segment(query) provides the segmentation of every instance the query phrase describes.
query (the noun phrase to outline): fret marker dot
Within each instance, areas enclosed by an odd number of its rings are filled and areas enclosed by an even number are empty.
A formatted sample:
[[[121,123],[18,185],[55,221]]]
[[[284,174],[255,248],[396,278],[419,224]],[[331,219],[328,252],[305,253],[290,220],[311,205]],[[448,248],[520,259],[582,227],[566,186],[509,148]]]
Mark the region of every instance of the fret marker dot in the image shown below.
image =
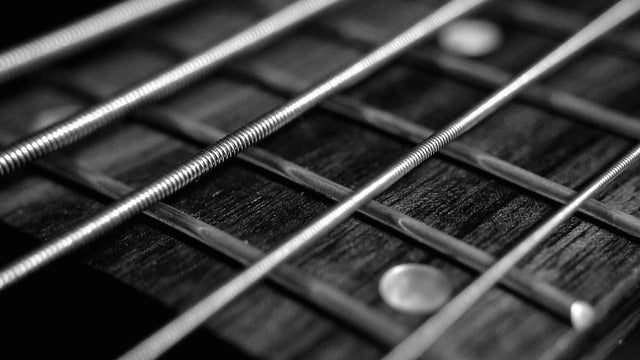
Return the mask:
[[[479,57],[487,55],[498,49],[503,42],[503,37],[502,32],[499,27],[490,21],[475,19],[467,19],[454,22],[442,29],[438,34],[438,42],[440,47],[451,53],[468,57]]]
[[[595,320],[596,316],[595,311],[591,305],[585,302],[581,301],[577,301],[571,305],[571,319],[573,327],[578,331],[583,331],[591,327]]]
[[[412,314],[426,314],[431,313],[437,310],[445,304],[451,296],[452,290],[449,280],[439,269],[431,266],[420,264],[402,264],[393,267],[386,271],[379,281],[379,292],[383,300],[393,309],[402,312]]]

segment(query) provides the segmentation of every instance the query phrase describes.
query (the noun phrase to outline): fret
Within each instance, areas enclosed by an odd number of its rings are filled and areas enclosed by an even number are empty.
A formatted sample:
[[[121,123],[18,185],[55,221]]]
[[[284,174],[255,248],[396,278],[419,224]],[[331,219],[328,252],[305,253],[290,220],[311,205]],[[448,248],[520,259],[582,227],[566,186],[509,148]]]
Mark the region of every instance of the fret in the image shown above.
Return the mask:
[[[191,0],[127,0],[102,10],[51,32],[43,35],[0,53],[0,83],[8,81],[53,61],[70,55],[90,45],[124,30],[137,23],[188,3]]]
[[[640,4],[635,0],[622,0],[527,69],[508,84],[480,103],[464,115],[430,137],[409,152],[393,165],[360,188],[347,198],[289,238],[280,246],[167,324],[124,355],[122,359],[151,359],[159,356],[258,282],[271,271],[298,252],[311,245],[336,226],[345,220],[359,208],[370,201],[451,141],[483,120],[489,115],[513,98],[520,90],[552,72],[607,33],[627,20],[640,10]],[[422,346],[421,339],[417,337],[410,337],[412,347]],[[572,202],[566,206],[577,208],[578,203]],[[589,196],[578,196],[582,203]],[[422,353],[409,352],[411,356],[418,356]],[[404,358],[401,353],[399,358]]]
[[[573,197],[576,191],[467,145],[455,141],[440,151],[443,155],[494,176],[502,180],[555,202],[565,203]],[[432,130],[384,110],[360,102],[347,95],[337,95],[320,104],[319,108],[332,112],[345,118],[413,143],[418,143],[433,134]],[[267,64],[244,64],[240,66],[230,66],[225,69],[231,74],[263,87],[267,90],[286,97],[294,96],[310,86],[310,83]],[[559,99],[549,104],[575,104],[576,109],[587,110],[588,116],[594,115],[598,122],[611,124],[625,136],[635,133],[636,127],[640,138],[640,122],[632,118],[568,94],[534,85],[530,88],[526,89],[522,93],[539,94],[541,100],[546,101],[552,98]],[[636,238],[640,237],[640,219],[608,206],[596,200],[590,199],[578,210],[583,214]],[[149,38],[147,45],[151,44],[153,48],[160,49],[180,59],[189,54],[163,39]],[[512,77],[487,65],[478,63],[479,69],[490,68],[489,73],[498,73],[498,80]],[[410,50],[403,57],[421,59],[422,55]],[[56,82],[58,86],[65,87],[73,86],[66,80]],[[451,60],[466,63],[465,59],[448,56]],[[472,68],[471,74],[478,72]],[[489,74],[486,79],[494,79]],[[339,21],[335,27],[340,28]],[[424,66],[424,62],[419,63]]]
[[[477,271],[482,271],[490,266],[495,260],[491,255],[447,234],[376,201],[373,201],[362,208],[359,212],[386,228],[399,233],[423,245],[433,249]],[[289,161],[261,149],[249,149],[238,155],[238,159],[260,168],[289,182],[302,186],[307,189],[335,201],[343,200],[350,194],[351,190]],[[206,145],[217,142],[227,135],[224,131],[188,118],[184,115],[160,106],[153,106],[138,110],[132,120],[162,131],[171,136],[182,138],[197,145]],[[516,270],[504,279],[504,285],[511,290],[549,310],[558,316],[570,320],[571,306],[580,300],[551,285],[536,279],[533,275],[523,271]],[[74,81],[70,81],[63,73],[50,78],[46,82],[75,95],[93,101],[99,98],[99,94],[89,87]],[[337,95],[334,100],[341,98]]]
[[[503,256],[488,270],[464,289],[432,317],[417,329],[386,356],[383,360],[403,360],[416,359],[429,349],[438,339],[484,295],[498,282],[500,278],[543,241],[558,227],[565,221],[570,218],[583,203],[603,188],[640,158],[640,145],[637,145],[614,164],[589,184],[570,201],[527,235],[518,245]],[[597,315],[588,303],[577,305],[572,313],[574,327],[578,331],[584,331],[593,326]],[[636,7],[621,8],[617,11],[640,11],[640,4],[632,4]]]
[[[636,117],[627,115],[575,95],[558,90],[539,84],[534,84],[519,94],[518,98],[541,108],[567,117],[585,124],[598,127],[624,137],[640,140],[640,122]],[[426,51],[409,50],[401,59],[404,64],[421,70],[430,71],[437,70],[457,80],[477,86],[488,88],[494,90],[501,87],[513,78],[513,74],[492,65],[471,59],[454,56],[435,48],[431,47]],[[375,34],[368,29],[339,21],[328,26],[320,26],[320,35],[325,34],[348,45],[363,50],[371,48],[381,36]]]
[[[399,35],[311,90],[261,118],[231,134],[219,142],[212,145],[197,156],[120,201],[114,204],[84,223],[77,226],[54,239],[49,243],[11,264],[0,272],[0,290],[10,285],[65,254],[97,238],[105,232],[116,227],[147,207],[177,191],[247,147],[276,131],[327,97],[363,79],[385,64],[391,61],[408,48],[432,34],[444,25],[483,4],[487,0],[457,0],[446,5],[417,23]]]
[[[324,312],[333,316],[339,321],[352,327],[389,347],[402,340],[410,331],[391,319],[326,283],[313,277],[294,267],[284,266],[271,274],[271,280],[278,285]],[[260,259],[265,253],[251,245],[170,205],[161,202],[142,213],[158,223],[163,224],[196,241],[246,266]],[[119,181],[103,174],[83,167],[59,154],[33,164],[51,180],[62,179],[98,195],[113,200],[118,200],[135,190]],[[10,136],[0,133],[0,143],[7,143]],[[542,288],[550,287],[543,284]]]
[[[441,149],[441,154],[454,160],[459,161],[475,169],[492,175],[502,180],[555,202],[564,203],[570,200],[574,196],[575,191],[489,154],[459,142],[454,141],[448,147]],[[369,105],[364,104],[346,95],[338,95],[321,104],[320,108],[330,111],[347,119],[415,144],[432,135],[434,131],[397,115]],[[232,68],[232,73],[245,78],[251,83],[258,84],[273,92],[287,96],[297,93],[306,86],[304,81],[264,64]],[[596,200],[590,199],[578,211],[592,218],[636,238],[640,237],[640,220],[634,216],[610,207]]]
[[[125,91],[106,101],[41,131],[19,140],[0,151],[0,177],[5,176],[30,162],[70,145],[119,119],[133,108],[150,101],[159,99],[180,89],[215,69],[232,58],[266,44],[281,34],[345,0],[301,0],[290,5],[193,57],[146,81]]]
[[[511,184],[558,203],[566,203],[575,195],[575,191],[569,188],[467,145],[455,141],[441,151],[442,155],[463,163],[477,170],[485,172]],[[382,109],[362,103],[347,95],[337,95],[320,104],[320,108],[379,131],[415,144],[432,135],[434,131]],[[568,104],[576,109],[586,110],[585,118],[595,118],[597,122],[616,129],[621,135],[635,137],[635,128],[640,139],[640,122],[633,118],[572,95],[534,84],[523,92],[523,97],[528,97],[528,93],[544,102],[554,98],[558,100],[549,102],[550,106]],[[229,66],[224,70],[235,76],[262,87],[271,92],[287,97],[295,96],[311,86],[309,82],[264,63]],[[578,211],[617,230],[636,238],[640,237],[640,220],[634,216],[610,207],[594,199],[588,199]],[[491,66],[440,53],[436,58],[445,57],[445,62],[451,61],[471,64],[470,68],[464,67],[463,73],[479,74],[480,78],[492,79],[497,86],[512,76]],[[190,55],[164,39],[148,38],[147,45],[166,52],[178,58]],[[55,81],[57,85],[75,93],[74,84],[69,83],[65,78]],[[403,57],[410,59],[416,58],[423,68],[426,63],[419,60],[424,56],[411,50]],[[338,21],[335,25],[339,30],[342,24]],[[348,31],[352,32],[355,27],[351,26]],[[488,68],[488,74],[483,74]],[[497,74],[495,78],[490,74]]]
[[[363,215],[385,227],[401,234],[456,260],[477,271],[481,271],[491,265],[495,260],[491,255],[447,234],[376,201],[372,201],[358,211]],[[284,159],[256,147],[238,155],[239,159],[335,201],[342,201],[353,191],[345,187]],[[179,136],[199,145],[205,145],[218,141],[226,136],[224,132],[213,127],[187,119],[181,115],[159,107],[153,107],[140,114],[137,120],[149,126],[161,129],[173,136]],[[551,311],[556,315],[570,320],[570,307],[579,300],[523,271],[515,271],[505,279],[504,285],[513,291],[520,294],[526,299],[533,301]]]
[[[404,235],[418,243],[436,250],[477,271],[481,271],[491,265],[495,260],[492,256],[451,236],[378,202],[374,201],[358,211],[386,228]],[[238,155],[239,159],[269,172],[290,182],[300,185],[311,191],[327,197],[335,201],[341,200],[347,197],[351,190],[289,161],[260,149],[250,149]],[[206,145],[217,142],[227,135],[222,130],[188,119],[183,115],[159,106],[154,106],[136,111],[133,120],[165,132],[169,135],[183,138],[198,145]],[[516,271],[506,278],[504,285],[514,291],[548,309],[557,315],[569,320],[571,307],[578,299],[524,272]],[[100,95],[91,88],[76,81],[68,81],[70,77],[59,73],[57,77],[48,77],[46,82],[74,95],[92,101],[99,99]],[[326,102],[340,101],[341,96],[337,96]],[[615,215],[627,215],[623,213]]]

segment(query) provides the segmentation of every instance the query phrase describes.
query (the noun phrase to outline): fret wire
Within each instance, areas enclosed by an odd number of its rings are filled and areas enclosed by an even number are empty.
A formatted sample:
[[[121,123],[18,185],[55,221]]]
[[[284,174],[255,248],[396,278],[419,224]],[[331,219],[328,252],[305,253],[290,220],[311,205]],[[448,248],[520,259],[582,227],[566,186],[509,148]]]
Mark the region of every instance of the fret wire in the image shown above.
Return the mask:
[[[565,203],[571,199],[576,191],[467,145],[455,141],[449,146],[441,150],[442,155],[463,163],[473,168],[494,176],[511,184],[558,203]],[[433,130],[403,118],[398,115],[361,102],[348,95],[337,95],[320,104],[320,108],[409,142],[418,143],[432,134]],[[285,97],[294,96],[310,86],[309,82],[268,64],[248,64],[244,63],[240,66],[232,65],[225,68],[226,72],[254,83],[269,91]],[[635,238],[640,238],[640,219],[590,198],[579,211],[587,216]],[[602,120],[617,124],[616,120],[620,118],[636,125],[640,139],[640,121],[625,116],[582,99],[576,98],[567,93],[559,93],[557,104],[562,104],[564,100],[575,99],[576,108],[593,110],[594,116],[603,115]],[[179,58],[190,55],[185,51],[180,49],[168,41],[150,38],[146,45]],[[546,100],[552,98],[548,92],[555,93],[555,89],[544,91],[534,91]],[[74,86],[65,79],[56,83],[60,87]],[[411,50],[404,56],[410,58],[420,55]],[[456,62],[459,58],[452,57]]]
[[[538,246],[564,222],[570,218],[584,201],[602,189],[626,169],[632,165],[640,156],[640,144],[635,147],[576,195],[573,199],[531,232],[513,249],[503,256],[487,271],[463,290],[387,355],[383,360],[403,360],[416,359],[426,351],[461,317],[474,305],[509,271],[521,260]],[[579,331],[583,331],[589,328],[597,315],[587,310],[589,308],[583,308],[575,314],[574,327]],[[586,303],[583,307],[591,307]]]
[[[0,150],[0,177],[6,176],[28,163],[72,144],[123,117],[126,113],[143,104],[166,96],[201,78],[232,58],[264,45],[275,37],[338,4],[348,0],[300,0],[289,5],[197,55],[182,62],[150,79],[128,89],[100,104],[89,108],[78,114],[19,140]]]
[[[623,137],[640,140],[640,122],[637,117],[628,115],[564,91],[558,90],[539,84],[534,84],[517,95],[520,99],[539,107],[587,124],[598,127]],[[476,60],[455,56],[433,47],[429,47],[428,51],[409,50],[398,60],[406,65],[431,72],[435,69],[457,80],[477,86],[493,89],[499,88],[508,82],[514,75],[493,65]],[[367,51],[385,37],[375,32],[369,27],[357,26],[360,24],[340,20],[334,21],[327,25],[318,20],[314,20],[316,35],[325,36],[334,41],[338,40],[349,46],[362,51]],[[184,56],[189,54],[179,49],[168,47],[171,52]],[[153,42],[167,49],[166,45],[154,38]]]
[[[518,187],[558,203],[567,203],[573,196],[576,191],[463,143],[455,141],[441,150],[441,154]],[[321,104],[320,108],[341,116],[347,119],[412,143],[418,143],[433,134],[433,130],[403,118],[398,115],[361,102],[348,95],[337,95]],[[245,65],[241,68],[233,67],[231,73],[246,78],[251,82],[263,87],[267,90],[285,96],[297,93],[306,86],[304,80],[265,64],[259,65]],[[613,208],[594,199],[589,199],[579,211],[587,216],[635,238],[640,238],[640,219],[624,212]]]
[[[416,137],[426,138],[432,131],[412,123],[379,109],[362,104],[347,96],[337,96],[321,104],[322,108],[383,130],[390,134],[396,134],[410,141],[417,141]],[[481,271],[482,265],[475,264],[479,260],[466,260],[464,255],[455,255],[460,251],[448,244],[461,241],[410,218],[401,213],[390,217],[405,220],[384,221],[391,216],[379,215],[365,207],[360,211],[370,218],[417,241],[455,259],[477,271]],[[170,135],[179,135],[199,144],[208,144],[222,137],[221,132],[203,124],[184,125],[188,120],[179,121],[183,115],[175,114],[165,109],[154,107],[153,111],[146,109],[137,113],[133,120],[147,119],[143,123],[169,131]],[[303,168],[288,170],[296,164],[277,165],[271,168],[268,163],[280,163],[267,156],[268,161],[260,161],[248,151],[245,155],[239,154],[239,158],[277,175],[283,175],[289,180],[304,186],[308,189],[336,200],[344,198],[347,193],[338,184],[322,184],[324,179],[320,178],[321,184],[314,183],[318,175],[311,173],[306,176],[296,175],[308,171]],[[286,74],[274,73],[276,69],[266,69],[262,67],[245,67],[233,70],[237,75],[248,76],[252,82],[256,82],[279,94],[291,95],[306,87],[302,80],[282,81],[291,77]],[[551,288],[550,295],[544,295],[549,290],[541,291],[534,297],[526,295],[531,290],[517,289],[517,282],[526,283],[531,275],[527,274],[516,280],[516,284],[505,285],[543,306],[546,302],[553,312],[565,318],[570,317],[570,306],[577,301],[568,294],[553,295],[557,289]],[[96,93],[91,94],[92,90],[76,82],[69,82],[63,73],[54,78],[50,78],[48,82],[76,95],[95,101],[100,95]],[[631,224],[631,234],[637,236],[638,232],[633,229],[636,218],[625,213],[612,209],[597,201],[590,200],[597,212],[604,213],[595,217],[615,228],[620,225],[610,223],[607,219],[628,218]],[[551,187],[552,196],[543,191],[543,195],[559,202],[571,197],[574,191],[543,178],[543,188]],[[491,156],[462,145],[462,157],[453,154],[454,158],[476,166],[487,161],[479,160]],[[533,185],[527,185],[525,179],[518,182],[517,177],[521,172],[528,172],[495,158],[498,164],[505,163],[509,173],[516,174],[516,180],[510,180],[529,190]],[[163,51],[169,51],[173,55],[185,56],[183,52],[159,41]],[[408,231],[406,224],[416,224],[417,231]],[[556,188],[560,188],[560,195],[552,195]],[[535,288],[539,286],[526,285],[526,287]],[[509,182],[509,176],[503,176]],[[422,238],[420,234],[429,234]],[[469,162],[468,158],[477,159]],[[496,169],[502,169],[499,164]],[[435,245],[431,239],[436,239]],[[454,142],[451,147],[456,147]],[[491,260],[484,263],[490,264]],[[559,300],[548,300],[555,298]]]
[[[554,32],[559,36],[567,36],[575,31],[588,20],[579,15],[549,4],[546,4],[539,1],[532,2],[529,0],[521,0],[505,3],[504,13],[507,17],[507,19],[511,18],[516,25],[536,31],[543,29],[547,32]],[[613,51],[619,51],[626,55],[631,56],[637,60],[640,60],[640,48],[637,43],[633,40],[614,32],[610,34],[602,39],[601,46],[608,48]]]
[[[519,99],[523,100],[543,109],[557,113],[588,125],[595,126],[626,138],[640,140],[640,122],[637,117],[628,115],[564,91],[557,90],[541,84],[535,84],[518,95]],[[437,70],[459,81],[496,90],[513,78],[513,74],[487,63],[471,59],[454,56],[432,47],[427,51],[419,51],[413,50],[406,53],[400,60],[408,66],[429,71]],[[373,38],[380,37],[372,34],[370,30],[350,25],[344,22],[336,22],[330,27],[319,24],[320,34],[325,33],[333,39],[341,41],[346,45],[363,50],[369,49],[376,42]]]
[[[640,140],[640,119],[566,92],[537,84],[533,84],[518,95],[518,98],[544,110],[553,112],[589,126],[594,126],[626,138]],[[514,76],[501,69],[482,62],[450,55],[432,47],[428,52],[409,51],[398,60],[405,65],[428,71],[438,70],[454,79],[477,86],[496,89],[508,82]],[[353,26],[346,26],[342,29],[343,22],[333,23],[335,30],[320,26],[317,35],[326,32],[334,35],[330,39],[343,41],[346,45],[362,50],[370,49],[374,43],[370,35],[366,35]],[[295,78],[291,75],[280,72],[289,82],[271,76],[265,80],[260,79],[262,86],[268,90],[290,95],[303,91],[309,83]],[[181,49],[166,40],[155,37],[145,36],[143,46],[162,51],[178,59],[189,56],[190,52]],[[252,78],[257,74],[259,78],[261,67],[270,67],[266,63],[258,67],[253,64],[244,63],[240,65],[228,65],[221,70],[237,75]],[[253,68],[254,73],[249,72],[246,67]],[[269,72],[275,71],[276,67],[271,67]],[[634,230],[633,236],[638,235]]]
[[[53,61],[65,57],[137,23],[183,5],[192,0],[129,0],[121,2],[57,29],[16,46],[0,53],[0,83],[8,81]]]
[[[0,271],[0,291],[56,259],[97,238],[120,225],[148,207],[179,190],[251,145],[275,132],[285,125],[291,122],[329,96],[357,83],[397,57],[404,51],[432,34],[447,23],[489,1],[487,0],[456,0],[448,3],[409,28],[377,49],[353,63],[302,95],[294,99],[262,117],[248,124],[206,149],[196,156],[120,201],[116,202],[91,218],[68,230],[41,247],[17,260]]]
[[[475,169],[494,176],[513,185],[558,203],[566,203],[575,195],[574,190],[465,144],[455,141],[441,151],[442,155],[461,162]],[[361,102],[348,95],[337,95],[319,104],[320,108],[343,117],[347,119],[409,142],[418,143],[433,134],[433,130],[403,118],[398,115]],[[309,82],[268,64],[248,64],[244,63],[240,66],[232,65],[225,68],[226,72],[254,83],[269,91],[285,97],[294,96],[310,86]],[[637,128],[640,139],[640,121],[567,93],[559,92],[533,84],[530,88],[524,89],[525,97],[529,90],[534,90],[532,94],[544,101],[553,98],[557,99],[549,105],[574,104],[576,109],[584,109],[599,122],[612,123],[613,127],[626,135],[633,134]],[[602,203],[594,199],[588,199],[578,212],[635,238],[640,238],[640,219]],[[180,49],[168,41],[152,37],[144,44],[178,58],[189,56],[189,52]],[[512,77],[496,68],[480,63],[470,62],[471,70],[462,67],[464,73],[474,74],[478,70],[472,70],[475,66],[487,70],[489,74],[501,74],[499,78]],[[57,86],[76,93],[78,84],[69,84],[66,79],[56,82]],[[403,57],[420,59],[422,55],[410,49]],[[439,54],[436,58],[444,57],[465,64],[465,59]],[[481,75],[480,78],[492,79],[490,75]],[[421,67],[426,65],[419,61]],[[635,125],[627,126],[628,122]]]
[[[381,225],[414,240],[420,244],[431,248],[477,271],[481,271],[491,265],[495,259],[483,251],[391,208],[374,201],[360,210],[361,213]],[[239,159],[258,167],[286,180],[302,186],[311,191],[338,201],[344,199],[351,190],[304,168],[268,152],[258,149],[250,149],[238,155]],[[223,131],[211,126],[199,123],[182,115],[160,106],[152,106],[137,111],[131,119],[162,131],[172,136],[177,136],[199,145],[207,145],[215,142],[227,135]],[[578,299],[547,283],[537,279],[531,274],[517,272],[505,279],[505,286],[530,301],[534,302],[561,317],[569,319],[571,307]],[[47,78],[45,82],[73,95],[93,102],[101,96],[88,86],[72,80],[63,74]]]
[[[409,334],[408,329],[356,299],[349,296],[338,289],[320,280],[306,274],[299,269],[292,266],[283,266],[272,274],[271,278],[273,282],[324,312],[333,316],[342,322],[391,348]],[[243,265],[249,265],[264,256],[264,252],[243,241],[168,204],[161,202],[142,213],[158,223],[163,224]],[[55,155],[50,158],[35,162],[34,166],[50,178],[61,178],[100,196],[114,200],[118,200],[134,190],[127,185],[96,171],[82,167],[62,155]],[[1,143],[7,143],[7,133],[0,133]]]
[[[495,261],[494,257],[487,253],[405,214],[375,201],[374,200],[359,210],[360,213],[384,227],[399,233],[423,245],[433,249],[477,271],[483,271]],[[239,159],[267,171],[272,174],[336,201],[341,201],[351,194],[352,190],[323,177],[298,165],[259,148],[255,148],[238,155]],[[517,271],[505,278],[504,285],[511,290],[563,318],[570,319],[570,309],[578,299],[524,271]],[[173,136],[179,136],[199,145],[206,145],[223,138],[226,134],[218,129],[186,118],[167,109],[153,107],[138,115],[136,120],[154,128],[158,128]]]
[[[514,97],[522,88],[550,73],[605,34],[628,19],[640,10],[640,3],[636,0],[621,0],[606,12],[526,70],[509,84],[479,104],[466,114],[430,137],[412,150],[390,167],[330,210],[287,239],[273,251],[177,317],[123,356],[123,359],[147,359],[159,356],[258,282],[271,271],[298,252],[311,245],[332,229],[345,220],[359,208],[370,201],[455,138],[477,124]]]
[[[491,265],[495,260],[493,256],[464,242],[380,203],[373,201],[358,211],[365,216],[383,226],[399,233],[423,245],[431,248],[477,271],[482,271]],[[346,198],[351,190],[287,160],[260,149],[250,149],[238,155],[239,159],[267,171],[272,174],[336,201]],[[221,139],[227,134],[214,127],[197,122],[193,119],[160,106],[151,106],[135,112],[132,120],[165,132],[170,136],[181,137],[198,145],[208,145]],[[504,279],[504,285],[509,289],[559,316],[570,321],[570,311],[573,304],[580,301],[573,296],[545,282],[526,272],[517,270]],[[68,81],[69,76],[61,75],[47,82],[67,92],[93,101],[99,98],[99,94],[88,87],[76,81]]]

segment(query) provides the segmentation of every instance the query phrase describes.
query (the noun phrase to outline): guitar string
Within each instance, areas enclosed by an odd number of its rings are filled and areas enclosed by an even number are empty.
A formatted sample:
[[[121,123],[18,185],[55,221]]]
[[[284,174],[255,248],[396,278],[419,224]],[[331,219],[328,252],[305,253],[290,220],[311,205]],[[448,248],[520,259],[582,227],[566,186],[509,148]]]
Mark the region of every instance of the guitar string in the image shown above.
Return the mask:
[[[635,163],[640,157],[640,144],[635,147],[576,195],[573,199],[531,232],[517,246],[502,257],[489,269],[452,299],[440,310],[389,353],[382,360],[405,360],[416,359],[429,349],[438,339],[442,338],[448,329],[470,309],[509,271],[522,259],[537,247],[565,221],[571,217],[582,203],[602,189],[621,173]],[[585,304],[575,308],[574,328],[579,331],[584,331],[593,326],[593,322],[598,316]],[[640,5],[636,9],[630,7],[629,11],[640,11]]]
[[[385,314],[374,309],[334,287],[292,266],[284,266],[271,275],[271,281],[327,314],[331,315],[340,322],[347,325],[377,341],[391,348],[409,334],[409,329],[395,322]],[[242,265],[248,265],[265,255],[262,251],[241,240],[174,207],[162,202],[142,213],[160,224],[167,226],[192,239],[234,260]],[[97,195],[100,199],[105,197],[111,200],[118,200],[134,190],[127,185],[102,173],[84,167],[61,155],[56,155],[36,162],[33,165],[49,179],[55,181],[61,179]],[[7,143],[13,138],[5,133],[0,133],[0,143]],[[164,113],[167,110],[158,110]],[[144,116],[145,111],[139,116]]]
[[[556,202],[567,203],[576,192],[569,188],[467,145],[455,141],[448,147],[443,149],[442,154],[519,187]],[[376,107],[364,104],[347,95],[338,95],[320,104],[321,108],[366,126],[413,143],[418,143],[432,134],[432,130],[394,114]],[[239,66],[227,66],[226,72],[260,86],[271,92],[287,97],[294,96],[308,88],[312,84],[284,71],[265,63],[260,65],[246,64]],[[559,93],[557,97],[554,89],[541,88],[540,97],[545,100],[554,99],[552,103],[562,107],[566,104],[573,104],[586,111],[585,116],[597,118],[599,122],[611,123],[618,129],[628,130],[627,123],[633,123],[632,130],[626,132],[620,131],[625,136],[633,134],[633,129],[640,128],[640,121],[586,100],[574,97],[566,93]],[[617,230],[636,238],[640,237],[640,220],[634,216],[610,207],[594,199],[589,199],[579,211],[592,218]],[[167,41],[153,37],[144,45],[167,52],[178,58],[189,56],[189,52],[180,49]],[[406,56],[421,56],[410,50]],[[66,86],[66,79],[58,82],[58,86]],[[502,71],[502,77],[512,77]],[[456,61],[465,61],[455,57],[450,57]]]
[[[48,33],[23,43],[0,53],[0,83],[8,81],[35,69],[41,66],[69,55],[89,45],[104,39],[137,23],[188,3],[191,0],[128,0],[114,5]]]
[[[377,202],[374,201],[359,211],[364,215],[384,227],[407,237],[422,245],[429,247],[477,271],[482,271],[492,264],[495,259],[487,253],[409,216]],[[260,149],[250,150],[238,155],[239,159],[267,171],[288,181],[302,186],[311,191],[338,201],[344,199],[351,190],[298,165]],[[132,119],[176,137],[183,138],[198,145],[207,145],[222,139],[226,134],[220,130],[207,125],[188,120],[184,116],[158,106],[138,110]],[[580,301],[573,296],[525,272],[516,271],[505,279],[504,286],[562,318],[570,321],[570,310],[573,304]],[[46,79],[47,84],[54,85],[68,93],[94,101],[101,96],[85,85],[73,80],[69,81],[70,77],[60,73],[58,77]]]
[[[131,110],[153,100],[158,100],[179,90],[217,68],[232,58],[265,45],[283,33],[319,14],[347,0],[298,0],[208,49],[139,84],[134,86],[110,99],[69,118],[19,140],[0,150],[0,178],[16,171],[26,164],[72,144],[106,126],[120,119]]]
[[[262,259],[207,296],[160,329],[124,355],[122,359],[148,359],[157,357],[258,282],[269,272],[295,254],[311,244],[346,219],[361,206],[367,203],[436,152],[446,144],[481,121],[515,96],[521,89],[553,71],[605,34],[628,19],[640,8],[640,3],[635,0],[622,0],[606,12],[530,67],[506,86],[475,107],[466,114],[430,137],[412,150],[393,165],[323,215],[296,233]]]

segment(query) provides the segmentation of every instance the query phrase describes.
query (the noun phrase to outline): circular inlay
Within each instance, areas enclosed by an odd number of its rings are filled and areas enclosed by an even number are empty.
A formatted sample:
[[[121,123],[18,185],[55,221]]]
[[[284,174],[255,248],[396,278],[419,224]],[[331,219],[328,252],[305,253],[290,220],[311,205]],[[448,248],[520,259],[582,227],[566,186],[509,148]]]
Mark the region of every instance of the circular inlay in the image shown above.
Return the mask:
[[[579,331],[583,331],[591,327],[595,321],[596,315],[594,308],[588,303],[583,301],[575,301],[571,306],[571,316],[572,324],[575,329]]]
[[[417,314],[427,314],[435,311],[447,302],[450,297],[452,290],[448,278],[438,269],[431,266],[420,264],[402,264],[393,267],[386,271],[379,281],[379,291],[382,298],[389,306],[398,311],[406,313]]]
[[[479,57],[487,55],[496,50],[502,44],[503,40],[502,32],[499,27],[490,21],[475,19],[464,19],[452,23],[442,29],[438,35],[438,42],[441,47],[449,52],[459,55],[469,57]]]

